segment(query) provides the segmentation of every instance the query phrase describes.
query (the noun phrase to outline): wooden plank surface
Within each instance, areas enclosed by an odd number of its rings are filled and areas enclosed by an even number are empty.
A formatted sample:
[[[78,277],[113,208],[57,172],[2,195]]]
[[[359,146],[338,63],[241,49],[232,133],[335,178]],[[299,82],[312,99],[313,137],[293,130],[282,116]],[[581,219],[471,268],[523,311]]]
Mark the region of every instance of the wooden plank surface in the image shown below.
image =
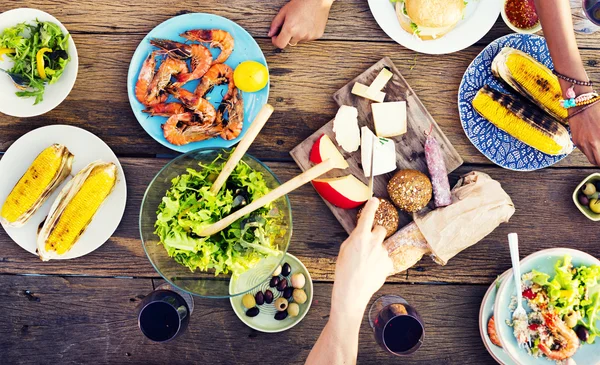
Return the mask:
[[[565,246],[580,249],[600,258],[600,248],[595,242],[599,226],[583,216],[571,202],[571,193],[578,183],[596,169],[549,169],[525,174],[496,168],[473,166],[463,166],[451,175],[451,184],[461,175],[475,169],[489,174],[500,182],[516,204],[516,213],[508,224],[503,225],[480,243],[466,250],[451,260],[446,267],[442,267],[425,258],[414,268],[405,273],[389,278],[389,282],[405,282],[428,283],[437,282],[487,284],[510,266],[509,252],[506,243],[506,235],[510,232],[519,232],[522,243],[520,249],[523,256],[544,248]],[[85,257],[69,261],[67,266],[63,261],[40,262],[38,258],[25,251],[11,241],[4,231],[0,229],[0,273],[13,274],[40,274],[143,277],[158,277],[145,254],[140,241],[138,226],[139,209],[146,187],[157,172],[169,160],[161,159],[121,158],[128,183],[128,202],[123,220],[112,238],[98,250]],[[336,258],[340,243],[348,236],[311,186],[306,185],[290,194],[293,212],[294,232],[289,251],[303,261],[316,281],[333,281]],[[291,162],[284,163],[278,162],[267,164],[282,181],[286,181],[299,173],[299,169]]]
[[[370,100],[353,95],[351,91],[355,83],[359,82],[364,85],[370,85],[384,67],[392,71],[393,76],[382,90],[386,93],[386,101],[406,101],[407,132],[401,136],[390,138],[395,142],[396,154],[396,164],[399,169],[413,169],[427,173],[427,164],[425,158],[424,146],[426,135],[430,130],[439,143],[448,172],[452,172],[462,164],[463,160],[441,130],[436,122],[390,59],[386,56],[344,86],[332,96],[339,106],[345,105],[357,107],[359,127],[367,126],[371,131],[375,132]],[[315,141],[324,134],[328,135],[332,141],[336,140],[332,120],[326,124],[293,149],[290,154],[301,169],[305,171],[313,165],[309,160],[310,152]],[[341,176],[350,173],[366,184],[369,179],[364,176],[361,158],[361,149],[352,153],[347,152],[339,148],[350,166],[343,171],[335,170],[325,175],[329,177]],[[356,216],[358,209],[345,209],[339,208],[324,200],[326,204],[348,234],[353,231],[356,225]],[[384,198],[388,198],[387,183],[394,172],[374,177],[373,190],[375,196]],[[412,220],[411,216],[401,212],[399,228],[403,227]]]
[[[270,66],[272,87],[269,101],[275,108],[274,114],[249,151],[261,159],[280,160],[291,160],[288,152],[335,116],[338,107],[331,97],[337,90],[384,56],[389,56],[462,157],[468,163],[491,164],[467,139],[459,122],[457,103],[457,92],[462,74],[474,57],[481,51],[482,47],[475,47],[450,55],[443,56],[417,55],[394,44],[385,43],[328,41],[325,48],[318,42],[308,43],[283,52],[276,51],[267,40],[258,40]],[[28,131],[45,125],[61,123],[83,127],[99,136],[119,155],[136,156],[150,156],[174,152],[160,145],[145,133],[133,115],[127,98],[126,79],[130,58],[143,35],[112,35],[83,34],[74,36],[80,55],[80,71],[75,87],[65,102],[52,111],[42,116],[24,119],[3,116],[0,120],[0,151],[4,151],[18,138]],[[600,51],[584,50],[583,54],[591,78],[600,79]],[[586,157],[577,151],[556,166],[589,166]]]
[[[192,2],[184,0],[169,1],[167,6],[162,0],[149,0],[142,3],[134,0],[126,0],[117,2],[105,0],[96,1],[92,0],[75,1],[29,0],[24,3],[8,0],[8,5],[1,10],[25,6],[41,9],[54,15],[73,33],[129,33],[146,34],[156,25],[174,16],[192,12],[206,12],[226,17],[237,22],[246,29],[255,37],[266,37],[271,22],[279,10],[288,1],[284,0],[258,1],[250,0],[237,0],[233,2],[225,2],[221,0],[204,0],[200,2]],[[364,0],[344,0],[335,2],[331,10],[323,40],[357,40],[373,42],[392,42],[375,21],[369,9],[368,2]],[[494,39],[512,32],[504,23],[499,16],[496,24],[477,44],[487,44]],[[600,32],[592,35],[578,35],[578,43],[580,47],[590,47],[597,48],[600,40]]]
[[[137,327],[135,308],[144,296],[152,291],[152,281],[147,279],[110,279],[62,277],[35,277],[0,275],[0,307],[4,317],[0,324],[0,346],[3,364],[42,364],[87,363],[91,361],[104,364],[181,364],[185,363],[206,364],[303,364],[329,316],[331,284],[315,283],[314,300],[307,317],[293,329],[279,334],[266,334],[257,332],[245,326],[233,313],[228,300],[212,300],[196,298],[187,333],[171,343],[155,344],[145,338]],[[374,297],[385,294],[401,295],[416,307],[424,321],[426,334],[424,344],[413,356],[401,359],[403,364],[494,364],[494,360],[488,355],[480,339],[477,320],[479,304],[488,286],[474,285],[445,285],[429,286],[425,293],[422,285],[387,284]],[[366,315],[361,325],[358,364],[397,364],[399,359],[380,349],[375,342]]]

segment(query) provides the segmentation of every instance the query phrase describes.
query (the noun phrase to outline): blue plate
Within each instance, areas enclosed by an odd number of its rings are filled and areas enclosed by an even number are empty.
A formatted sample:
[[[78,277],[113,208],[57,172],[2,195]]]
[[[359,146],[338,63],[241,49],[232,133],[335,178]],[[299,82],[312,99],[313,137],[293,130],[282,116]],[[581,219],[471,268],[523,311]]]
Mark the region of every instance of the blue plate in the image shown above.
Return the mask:
[[[504,281],[508,275],[509,270],[500,275],[497,280],[492,283],[485,294],[480,307],[479,319],[480,335],[485,346],[490,355],[501,365],[517,365],[511,359],[505,351],[501,348],[492,343],[489,337],[487,328],[489,319],[494,313],[494,306],[498,289],[498,285]],[[498,326],[497,321],[495,326]]]
[[[235,43],[234,50],[225,63],[234,69],[243,61],[250,60],[259,62],[267,66],[266,60],[259,46],[249,33],[236,23],[228,19],[216,15],[200,13],[193,13],[175,17],[163,22],[146,35],[137,48],[131,60],[128,75],[128,96],[133,112],[140,124],[150,136],[163,145],[176,151],[184,153],[200,148],[224,148],[233,146],[241,139],[263,105],[267,103],[270,83],[260,91],[252,93],[243,92],[244,106],[244,124],[242,132],[238,138],[228,141],[219,137],[203,141],[194,142],[181,146],[177,146],[170,143],[164,138],[161,126],[167,121],[166,117],[150,116],[142,111],[145,107],[135,97],[135,85],[145,58],[155,49],[148,41],[153,38],[161,38],[190,43],[186,39],[179,36],[183,32],[193,29],[221,29],[229,32],[234,37]],[[209,95],[211,103],[217,108],[224,93],[226,85],[215,87]],[[187,89],[193,92],[199,81],[191,81],[184,86]],[[210,48],[213,56],[217,56],[220,51],[218,48]],[[170,97],[169,101],[175,100]]]
[[[502,37],[492,42],[474,59],[465,72],[460,85],[458,95],[458,105],[461,123],[466,135],[474,146],[491,161],[504,168],[517,171],[532,171],[553,165],[568,155],[553,156],[545,154],[521,142],[495,126],[476,112],[472,105],[472,101],[480,88],[487,84],[499,91],[514,93],[511,89],[493,76],[491,69],[492,61],[502,48],[508,46],[525,52],[552,70],[553,64],[544,38],[536,35],[520,34],[511,34]]]
[[[536,358],[528,354],[526,350],[519,348],[516,339],[513,334],[513,328],[507,325],[506,320],[511,321],[512,312],[509,308],[512,297],[516,294],[512,270],[509,270],[507,274],[503,279],[498,291],[494,309],[497,332],[504,349],[513,361],[521,365],[553,365],[557,363],[544,357]],[[554,277],[555,273],[554,266],[557,261],[562,259],[567,255],[571,256],[574,267],[583,266],[600,265],[600,261],[589,254],[574,249],[562,248],[553,248],[536,252],[523,259],[520,264],[522,274],[535,270],[546,273]],[[596,340],[595,344],[583,344],[572,358],[578,364],[600,364],[600,341]],[[526,311],[530,311],[524,299],[523,303]]]

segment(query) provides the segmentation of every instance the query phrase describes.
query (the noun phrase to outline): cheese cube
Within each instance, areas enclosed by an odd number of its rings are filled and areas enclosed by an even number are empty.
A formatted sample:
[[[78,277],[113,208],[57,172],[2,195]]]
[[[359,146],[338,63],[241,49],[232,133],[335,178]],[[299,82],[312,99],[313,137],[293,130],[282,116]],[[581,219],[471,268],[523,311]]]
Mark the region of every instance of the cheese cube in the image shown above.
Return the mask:
[[[376,97],[377,93],[382,91],[382,90],[390,79],[391,79],[393,75],[391,71],[386,68],[383,68],[375,79],[367,89],[366,94],[371,97]]]
[[[356,82],[353,87],[351,93],[358,96],[380,103],[384,101],[385,97],[386,94],[384,92],[380,91],[373,97],[371,97],[366,93],[368,88],[366,85]]]
[[[395,102],[376,103],[371,104],[376,133],[380,137],[393,137],[401,135],[407,132],[407,120],[406,101],[397,101]]]
[[[396,170],[396,150],[394,141],[389,139],[377,137],[367,126],[361,128],[362,135],[361,138],[361,161],[365,177],[370,177],[371,167],[371,154],[373,151],[373,175],[376,176],[384,174]]]
[[[358,150],[360,143],[360,132],[358,124],[358,112],[355,107],[342,105],[338,111],[333,122],[333,130],[335,133],[335,138],[337,142],[345,151],[350,153]]]

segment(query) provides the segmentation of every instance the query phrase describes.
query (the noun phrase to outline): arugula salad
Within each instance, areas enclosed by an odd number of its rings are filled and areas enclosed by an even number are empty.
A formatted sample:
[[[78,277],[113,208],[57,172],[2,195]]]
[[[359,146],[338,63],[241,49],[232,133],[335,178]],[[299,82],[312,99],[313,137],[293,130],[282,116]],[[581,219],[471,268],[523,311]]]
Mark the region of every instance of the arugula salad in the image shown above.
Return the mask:
[[[12,68],[8,70],[0,69],[10,76],[18,90],[15,94],[21,97],[35,97],[34,105],[42,101],[46,85],[57,83],[70,59],[68,52],[68,46],[69,34],[64,34],[57,24],[50,22],[44,22],[36,20],[33,24],[21,23],[13,27],[4,29],[0,34],[0,59],[6,54],[13,62]]]
[[[238,275],[250,269],[263,258],[280,254],[276,241],[285,235],[286,230],[282,223],[283,215],[272,203],[237,221],[221,232],[208,237],[201,237],[197,234],[210,225],[266,194],[270,191],[261,173],[255,170],[244,161],[240,161],[229,178],[227,183],[215,197],[209,190],[227,160],[223,156],[219,156],[211,163],[206,165],[199,163],[200,171],[188,167],[187,172],[171,180],[171,187],[163,198],[158,208],[154,231],[169,254],[177,263],[187,267],[192,271],[198,270],[205,271],[214,270],[215,274],[226,273]]]

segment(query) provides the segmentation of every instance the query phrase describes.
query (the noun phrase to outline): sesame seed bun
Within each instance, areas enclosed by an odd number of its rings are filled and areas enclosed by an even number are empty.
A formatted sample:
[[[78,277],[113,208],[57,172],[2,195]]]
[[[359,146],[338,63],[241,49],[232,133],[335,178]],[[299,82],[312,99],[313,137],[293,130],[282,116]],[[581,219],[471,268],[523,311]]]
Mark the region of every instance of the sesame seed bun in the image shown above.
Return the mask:
[[[379,198],[379,205],[375,215],[373,226],[379,225],[386,229],[386,238],[387,238],[394,234],[398,230],[399,222],[399,214],[395,206],[388,200],[383,198]],[[359,219],[362,213],[363,207],[358,212],[357,216],[357,220]]]
[[[400,209],[409,213],[417,212],[425,207],[432,198],[432,185],[428,177],[419,171],[415,170],[400,170],[391,178],[387,186],[388,193],[394,204]]]

